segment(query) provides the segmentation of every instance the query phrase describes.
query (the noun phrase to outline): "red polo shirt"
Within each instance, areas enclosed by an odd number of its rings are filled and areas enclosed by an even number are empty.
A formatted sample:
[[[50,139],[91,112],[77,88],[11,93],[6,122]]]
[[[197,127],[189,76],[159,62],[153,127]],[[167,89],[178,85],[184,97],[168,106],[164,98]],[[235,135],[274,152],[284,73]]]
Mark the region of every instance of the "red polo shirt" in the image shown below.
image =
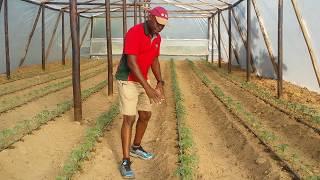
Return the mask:
[[[121,80],[138,81],[134,74],[130,70],[127,64],[128,59],[126,55],[135,55],[137,64],[143,76],[146,80],[148,79],[147,75],[150,68],[155,58],[159,56],[160,50],[161,36],[158,34],[151,38],[151,34],[148,29],[146,23],[142,23],[130,28],[125,37],[125,42],[124,46],[123,53],[116,75],[116,79]]]

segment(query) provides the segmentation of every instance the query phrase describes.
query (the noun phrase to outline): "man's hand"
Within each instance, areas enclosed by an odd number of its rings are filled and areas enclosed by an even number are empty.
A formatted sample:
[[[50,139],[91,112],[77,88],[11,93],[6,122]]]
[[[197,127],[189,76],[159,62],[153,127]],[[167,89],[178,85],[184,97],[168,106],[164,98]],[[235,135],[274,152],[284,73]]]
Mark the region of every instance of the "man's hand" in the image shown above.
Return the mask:
[[[164,92],[163,83],[157,83],[157,85],[155,89],[160,95],[161,97],[161,101],[164,101],[165,100],[165,96]]]
[[[162,97],[160,92],[158,91],[156,90],[158,89],[154,89],[150,86],[149,86],[145,87],[145,89],[146,93],[149,98],[152,104],[152,102],[153,102],[157,104],[161,103],[161,101]]]

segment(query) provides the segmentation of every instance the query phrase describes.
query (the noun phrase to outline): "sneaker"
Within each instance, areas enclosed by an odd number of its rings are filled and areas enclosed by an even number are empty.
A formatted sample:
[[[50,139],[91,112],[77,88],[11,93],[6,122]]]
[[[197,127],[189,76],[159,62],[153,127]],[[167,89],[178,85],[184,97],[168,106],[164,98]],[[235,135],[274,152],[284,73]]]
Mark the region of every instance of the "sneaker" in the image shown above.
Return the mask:
[[[136,147],[132,146],[130,152],[130,156],[137,157],[138,157],[145,160],[149,160],[153,158],[154,156],[153,154],[146,151],[141,147],[143,146]]]
[[[129,162],[131,161],[126,159],[122,161],[120,165],[120,172],[123,177],[123,178],[128,179],[134,179],[134,174],[132,170],[131,169],[131,163],[133,162]]]

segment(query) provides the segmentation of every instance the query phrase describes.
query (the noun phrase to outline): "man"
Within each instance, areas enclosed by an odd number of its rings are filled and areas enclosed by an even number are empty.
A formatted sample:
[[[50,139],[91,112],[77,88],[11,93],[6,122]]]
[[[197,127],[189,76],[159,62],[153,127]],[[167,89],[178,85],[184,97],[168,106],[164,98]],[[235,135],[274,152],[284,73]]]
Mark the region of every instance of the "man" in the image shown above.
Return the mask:
[[[134,178],[134,174],[130,167],[131,163],[129,155],[134,157],[138,157],[145,160],[153,159],[154,155],[144,150],[141,145],[141,141],[147,127],[149,119],[151,118],[151,103],[161,103],[164,99],[164,92],[163,90],[164,82],[161,76],[160,65],[158,57],[159,56],[161,39],[159,33],[164,27],[168,19],[168,13],[163,7],[156,7],[149,11],[148,20],[131,28],[126,34],[123,53],[116,75],[120,100],[120,109],[123,116],[123,122],[121,130],[121,135],[123,155],[123,159],[120,166],[121,175],[125,178]],[[150,68],[150,66],[157,81],[156,87],[152,88],[149,83],[147,75]],[[132,127],[136,118],[137,110],[138,112],[138,117],[133,145],[131,145]]]

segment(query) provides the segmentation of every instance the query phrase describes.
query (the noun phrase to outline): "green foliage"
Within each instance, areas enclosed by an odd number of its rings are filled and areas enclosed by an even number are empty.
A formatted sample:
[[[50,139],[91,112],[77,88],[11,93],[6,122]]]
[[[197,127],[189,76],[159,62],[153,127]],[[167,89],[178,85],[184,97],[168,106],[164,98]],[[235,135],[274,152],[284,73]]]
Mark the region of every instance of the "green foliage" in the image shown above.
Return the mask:
[[[73,79],[69,78],[65,80],[55,83],[49,84],[48,86],[38,89],[31,91],[28,93],[21,96],[17,96],[13,98],[8,98],[1,101],[0,106],[0,113],[11,109],[15,107],[20,106],[34,99],[39,98],[51,93],[55,92],[72,85],[72,80]],[[88,73],[81,76],[81,81],[83,81],[93,77],[103,72],[104,72],[105,68],[101,68],[93,72]]]
[[[258,97],[267,102],[278,107],[279,108],[285,111],[289,110],[293,113],[296,113],[310,117],[310,120],[315,123],[319,124],[320,122],[320,111],[302,104],[295,102],[291,102],[283,99],[279,99],[271,94],[268,90],[262,87],[256,85],[255,83],[251,82],[244,82],[243,79],[227,73],[221,69],[217,68],[210,63],[207,62],[206,65],[218,72],[220,76],[234,83],[239,85],[243,88],[249,91]]]
[[[292,154],[288,156],[286,152],[289,148],[289,144],[282,144],[276,145],[278,138],[274,133],[269,131],[262,126],[254,115],[242,107],[241,102],[234,101],[231,97],[226,96],[220,88],[212,83],[208,79],[205,74],[196,67],[192,61],[189,61],[190,66],[196,74],[202,81],[213,93],[217,98],[225,104],[228,109],[240,118],[245,121],[258,136],[259,138],[267,144],[275,144],[276,153],[279,157],[283,157],[288,160],[289,160],[303,170],[305,174],[312,174],[309,167],[308,167],[298,160],[298,156],[296,154]],[[233,79],[230,78],[231,76],[222,71],[208,63],[207,64],[215,70],[226,76],[223,76],[231,81],[237,81],[238,86],[241,81],[241,87],[245,88],[249,88],[249,90],[254,89],[260,89],[256,91],[259,92],[259,97],[265,98],[283,105],[285,101],[281,99],[276,99],[270,94],[266,91],[262,90],[252,83],[243,82],[238,78],[232,76]],[[296,109],[304,109],[304,112],[308,112],[306,106],[298,106],[295,104],[289,104],[292,108]]]
[[[85,141],[72,151],[70,156],[66,162],[63,168],[63,169],[62,173],[55,179],[60,180],[71,179],[72,176],[80,167],[81,162],[85,159],[89,157],[90,153],[94,146],[98,137],[102,136],[102,133],[105,127],[109,125],[115,118],[119,113],[119,105],[118,103],[114,103],[109,110],[109,111],[104,113],[99,116],[94,127],[89,128],[86,133],[84,140]]]
[[[193,179],[195,175],[194,170],[196,166],[196,156],[193,151],[194,142],[193,142],[191,130],[187,128],[184,122],[185,114],[186,113],[185,108],[183,104],[183,96],[179,87],[176,70],[175,64],[173,60],[171,60],[171,74],[172,84],[174,95],[176,106],[176,113],[178,124],[179,145],[180,151],[179,157],[180,165],[177,170],[176,173],[180,175],[182,179],[187,179],[185,180]]]
[[[25,135],[38,128],[49,121],[69,110],[73,107],[73,100],[71,99],[58,104],[57,103],[56,109],[52,110],[44,110],[38,114],[33,117],[32,119],[19,122],[18,122],[16,126],[10,129],[7,129],[0,131],[0,150],[7,148],[8,146],[21,138]],[[82,92],[82,100],[86,99],[91,95],[99,91],[108,84],[104,81],[99,83],[95,86],[90,88],[83,91]]]

